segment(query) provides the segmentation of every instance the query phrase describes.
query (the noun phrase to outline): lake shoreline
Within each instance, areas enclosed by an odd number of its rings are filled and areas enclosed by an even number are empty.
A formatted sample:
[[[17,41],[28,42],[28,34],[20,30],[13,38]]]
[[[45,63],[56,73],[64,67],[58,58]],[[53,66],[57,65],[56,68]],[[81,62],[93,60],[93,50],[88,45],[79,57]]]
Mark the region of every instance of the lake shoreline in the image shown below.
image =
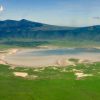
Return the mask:
[[[30,60],[30,61],[26,63],[26,62],[24,61],[22,59],[22,63],[23,62],[25,62],[24,64],[19,64],[21,63],[17,61],[17,60],[13,62],[8,61],[7,62],[6,57],[12,56],[10,55],[15,55],[19,52],[23,52],[32,51],[30,50],[35,51],[47,50],[58,49],[56,48],[31,48],[33,49],[27,48],[28,49],[20,48],[13,48],[8,50],[7,49],[6,53],[1,53],[0,56],[0,64],[7,64],[11,66],[18,67],[31,67],[36,68],[34,67],[38,68],[36,67],[42,67],[55,66],[59,66],[57,67],[61,66],[65,66],[72,65],[76,66],[74,65],[76,64],[68,60],[71,58],[78,59],[79,59],[79,63],[85,62],[88,63],[86,62],[90,63],[95,62],[99,62],[100,60],[97,59],[92,57],[88,57],[91,56],[87,54],[85,57],[84,54],[76,57],[69,56],[67,55],[68,56],[65,55],[61,56],[63,55],[57,56],[58,55],[39,57],[40,56],[35,56],[31,58],[26,58]],[[66,48],[69,49],[76,49],[74,48]],[[21,60],[21,59],[20,57],[20,62]],[[97,47],[96,49],[98,49]]]

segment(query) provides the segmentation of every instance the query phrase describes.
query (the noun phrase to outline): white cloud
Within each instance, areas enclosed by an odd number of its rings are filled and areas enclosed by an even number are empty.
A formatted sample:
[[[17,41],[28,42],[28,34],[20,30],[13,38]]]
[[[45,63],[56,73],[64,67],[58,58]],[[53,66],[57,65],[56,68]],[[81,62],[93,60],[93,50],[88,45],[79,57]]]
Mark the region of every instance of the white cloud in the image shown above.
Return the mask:
[[[100,20],[100,17],[98,15],[97,17],[93,17],[93,19],[95,19]]]
[[[4,9],[2,5],[0,5],[0,11],[1,13]]]

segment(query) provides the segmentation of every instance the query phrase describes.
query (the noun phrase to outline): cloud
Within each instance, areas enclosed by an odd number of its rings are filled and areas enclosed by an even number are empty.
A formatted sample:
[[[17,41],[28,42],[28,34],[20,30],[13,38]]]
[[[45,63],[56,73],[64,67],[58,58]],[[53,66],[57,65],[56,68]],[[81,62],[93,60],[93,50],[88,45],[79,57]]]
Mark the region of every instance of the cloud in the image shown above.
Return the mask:
[[[1,13],[4,9],[2,5],[0,5],[0,11]]]
[[[93,19],[100,20],[100,17],[98,15],[97,17],[93,17]]]

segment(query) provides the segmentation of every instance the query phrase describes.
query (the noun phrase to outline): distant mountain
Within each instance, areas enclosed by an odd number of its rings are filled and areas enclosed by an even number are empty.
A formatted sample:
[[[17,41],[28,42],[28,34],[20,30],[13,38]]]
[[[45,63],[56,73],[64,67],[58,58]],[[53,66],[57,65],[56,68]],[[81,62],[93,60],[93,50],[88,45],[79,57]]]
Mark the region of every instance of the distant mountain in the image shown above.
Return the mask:
[[[100,41],[100,28],[99,24],[98,26],[82,27],[67,27],[51,25],[35,22],[28,21],[28,20],[23,19],[19,21],[11,20],[0,21],[0,39],[15,39],[13,38],[20,39],[30,39],[37,40],[42,39],[46,40],[50,40],[54,39],[52,40],[58,39],[63,40],[61,39],[67,40],[65,39],[70,40],[87,40]]]
[[[21,29],[25,28],[28,29],[32,29],[33,31],[42,30],[64,30],[68,29],[66,30],[74,29],[74,27],[68,27],[58,26],[45,24],[36,22],[29,21],[25,19],[23,19],[19,21],[11,20],[0,21],[0,28],[5,29],[14,28],[15,29],[19,29],[17,28]]]

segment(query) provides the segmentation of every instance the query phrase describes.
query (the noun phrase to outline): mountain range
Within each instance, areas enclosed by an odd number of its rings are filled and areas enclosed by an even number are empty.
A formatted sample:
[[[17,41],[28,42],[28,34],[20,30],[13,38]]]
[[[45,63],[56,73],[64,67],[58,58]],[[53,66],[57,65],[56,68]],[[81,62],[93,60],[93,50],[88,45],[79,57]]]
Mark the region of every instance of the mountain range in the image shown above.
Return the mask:
[[[85,27],[70,27],[62,26],[50,25],[37,22],[33,22],[25,19],[23,19],[18,21],[14,20],[8,20],[0,21],[0,39],[25,39],[42,40],[87,40],[100,41],[100,25],[91,26]]]

